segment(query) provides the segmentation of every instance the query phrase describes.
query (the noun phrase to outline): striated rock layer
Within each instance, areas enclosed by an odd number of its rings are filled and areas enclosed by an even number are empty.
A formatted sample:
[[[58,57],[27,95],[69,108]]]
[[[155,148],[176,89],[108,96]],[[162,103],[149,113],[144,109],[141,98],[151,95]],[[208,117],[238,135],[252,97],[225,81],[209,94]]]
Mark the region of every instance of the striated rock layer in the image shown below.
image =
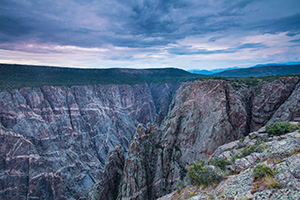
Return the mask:
[[[167,114],[168,107],[174,93],[178,87],[179,83],[151,84],[129,85],[104,85],[61,87],[46,86],[39,88],[24,88],[8,92],[4,91],[0,93],[0,199],[85,199],[90,188],[98,179],[98,173],[103,167],[109,150],[119,143],[126,150],[139,123],[158,122]]]
[[[218,80],[196,81],[192,83],[185,83],[178,89],[172,102],[167,116],[163,121],[161,125],[151,129],[147,128],[145,134],[136,134],[130,146],[128,154],[125,162],[121,194],[123,199],[155,199],[174,190],[179,180],[184,177],[188,166],[194,161],[201,159],[207,159],[212,156],[214,152],[219,146],[242,137],[248,134],[250,130],[257,130],[269,121],[279,108],[289,110],[290,120],[295,120],[299,113],[297,106],[293,106],[295,98],[299,102],[299,78],[283,78],[270,82],[265,82],[255,87],[250,88],[242,86],[236,90],[226,81]],[[288,109],[291,107],[295,109]]]
[[[188,165],[196,160],[209,158],[219,146],[240,138],[270,122],[283,119],[279,112],[289,120],[297,120],[299,116],[299,77],[286,77],[270,82],[264,82],[255,87],[240,83],[239,87],[232,87],[232,83],[222,80],[208,80],[183,83],[173,83],[126,85],[104,85],[61,87],[46,86],[39,88],[24,88],[8,92],[0,92],[0,199],[86,199],[90,188],[96,183],[90,193],[90,197],[99,198],[114,199],[118,190],[118,197],[124,199],[154,199],[172,191],[179,180],[184,177]],[[110,154],[106,166],[102,172],[109,150],[114,148],[118,143],[128,153],[123,164],[120,148]],[[114,182],[121,182],[118,186]],[[119,172],[123,166],[123,172]],[[106,187],[96,187],[102,185]]]
[[[89,200],[97,200],[101,199],[112,200],[117,198],[119,191],[119,186],[121,178],[123,173],[124,161],[125,159],[122,150],[121,146],[117,145],[114,149],[109,152],[106,164],[105,165],[104,169],[99,175],[99,179],[100,181],[95,184],[91,190],[89,194]]]

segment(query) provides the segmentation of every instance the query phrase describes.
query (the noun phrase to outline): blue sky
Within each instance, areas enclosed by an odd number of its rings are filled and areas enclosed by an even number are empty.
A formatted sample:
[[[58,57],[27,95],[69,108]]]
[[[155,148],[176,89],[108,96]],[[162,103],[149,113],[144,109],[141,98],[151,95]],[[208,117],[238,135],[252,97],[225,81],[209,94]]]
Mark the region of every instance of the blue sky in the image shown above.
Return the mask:
[[[242,67],[265,63],[277,63],[300,62],[300,9],[299,0],[160,0],[83,0],[0,0],[0,63],[12,63],[93,68],[124,67],[138,68],[165,67],[175,67],[185,69],[211,69],[237,66]]]

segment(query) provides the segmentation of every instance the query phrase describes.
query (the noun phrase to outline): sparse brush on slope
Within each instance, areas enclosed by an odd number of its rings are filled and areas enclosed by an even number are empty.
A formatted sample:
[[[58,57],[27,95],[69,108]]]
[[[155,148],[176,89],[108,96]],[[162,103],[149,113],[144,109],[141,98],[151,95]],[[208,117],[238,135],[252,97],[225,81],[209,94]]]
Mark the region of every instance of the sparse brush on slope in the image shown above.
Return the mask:
[[[266,132],[270,134],[276,135],[280,135],[285,134],[289,132],[291,132],[297,129],[297,125],[293,125],[286,121],[282,122],[276,122],[269,124],[266,128]],[[299,128],[299,125],[298,126]]]
[[[206,163],[202,160],[195,162],[188,168],[187,176],[189,180],[192,185],[200,185],[204,186],[204,187],[218,182],[223,179],[223,177],[222,172],[215,167],[210,165],[211,166],[204,164]]]
[[[268,166],[264,164],[258,164],[253,170],[254,179],[260,179],[269,175],[269,176],[273,176],[274,174],[274,170]]]

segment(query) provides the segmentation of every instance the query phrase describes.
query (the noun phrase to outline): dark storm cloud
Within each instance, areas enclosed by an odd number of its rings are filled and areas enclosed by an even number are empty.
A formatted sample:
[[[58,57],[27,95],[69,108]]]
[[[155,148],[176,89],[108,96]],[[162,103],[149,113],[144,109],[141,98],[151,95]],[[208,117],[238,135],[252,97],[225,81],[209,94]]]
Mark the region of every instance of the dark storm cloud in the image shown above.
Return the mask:
[[[70,59],[74,59],[72,51],[88,54],[92,50],[96,58],[110,60],[146,59],[146,63],[151,63],[154,58],[161,62],[162,57],[171,61],[176,60],[171,56],[182,55],[203,55],[224,54],[228,55],[248,50],[250,51],[266,49],[273,47],[277,48],[295,46],[299,40],[300,28],[300,13],[298,0],[227,0],[221,1],[215,0],[108,0],[21,0],[0,0],[0,50],[49,54],[56,53],[70,53]],[[284,44],[279,44],[280,39],[276,37],[266,36],[268,34],[286,38]],[[10,56],[10,52],[6,52],[7,60],[13,60]],[[265,55],[272,54],[269,49]],[[287,50],[285,54],[291,54]],[[259,53],[252,56],[262,55]],[[105,52],[100,54],[94,52]],[[238,56],[233,56],[233,60]]]
[[[55,43],[63,45],[72,45],[88,47],[99,46],[107,44],[119,46],[138,47],[163,45],[174,42],[189,35],[202,34],[225,29],[239,25],[231,18],[242,14],[239,10],[247,6],[250,1],[239,1],[235,3],[228,1],[221,4],[217,1],[210,5],[200,1],[184,1],[178,0],[156,1],[152,0],[144,1],[74,1],[22,1],[4,0],[1,4],[1,12],[0,16],[1,34],[5,37],[7,41],[18,40],[34,40],[38,42],[46,42]],[[91,19],[89,26],[80,23],[80,20],[84,20],[86,16],[94,13],[98,18]],[[103,25],[97,24],[97,20],[104,20]],[[78,16],[72,20],[72,15]]]
[[[277,19],[265,20],[261,21],[258,25],[253,27],[254,29],[261,30],[262,32],[269,33],[273,33],[271,34],[282,32],[289,32],[289,35],[294,35],[299,33],[300,31],[300,11],[299,13],[286,17],[281,18]]]

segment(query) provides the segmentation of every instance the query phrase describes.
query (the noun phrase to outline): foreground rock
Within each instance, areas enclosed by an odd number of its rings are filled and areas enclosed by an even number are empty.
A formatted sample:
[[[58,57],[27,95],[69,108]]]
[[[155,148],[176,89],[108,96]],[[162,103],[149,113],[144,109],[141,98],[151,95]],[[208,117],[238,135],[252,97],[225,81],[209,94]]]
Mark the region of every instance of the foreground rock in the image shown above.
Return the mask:
[[[277,199],[288,200],[300,199],[300,178],[299,174],[300,166],[300,134],[296,131],[282,136],[268,136],[264,133],[257,133],[249,134],[256,137],[252,138],[248,136],[242,141],[236,141],[219,147],[216,151],[212,159],[217,158],[224,158],[235,161],[232,165],[226,166],[232,173],[227,178],[214,187],[212,186],[202,189],[192,186],[188,186],[180,190],[179,192],[175,191],[172,193],[161,198],[159,200],[180,199],[186,199],[186,195],[190,195],[188,199],[244,199]],[[264,164],[272,168],[275,172],[273,180],[280,184],[280,188],[276,188],[267,182],[255,181],[253,174],[253,168],[259,164]],[[237,155],[241,155],[241,152],[245,151],[244,149],[254,144],[256,148],[247,156],[241,158],[235,159]]]

